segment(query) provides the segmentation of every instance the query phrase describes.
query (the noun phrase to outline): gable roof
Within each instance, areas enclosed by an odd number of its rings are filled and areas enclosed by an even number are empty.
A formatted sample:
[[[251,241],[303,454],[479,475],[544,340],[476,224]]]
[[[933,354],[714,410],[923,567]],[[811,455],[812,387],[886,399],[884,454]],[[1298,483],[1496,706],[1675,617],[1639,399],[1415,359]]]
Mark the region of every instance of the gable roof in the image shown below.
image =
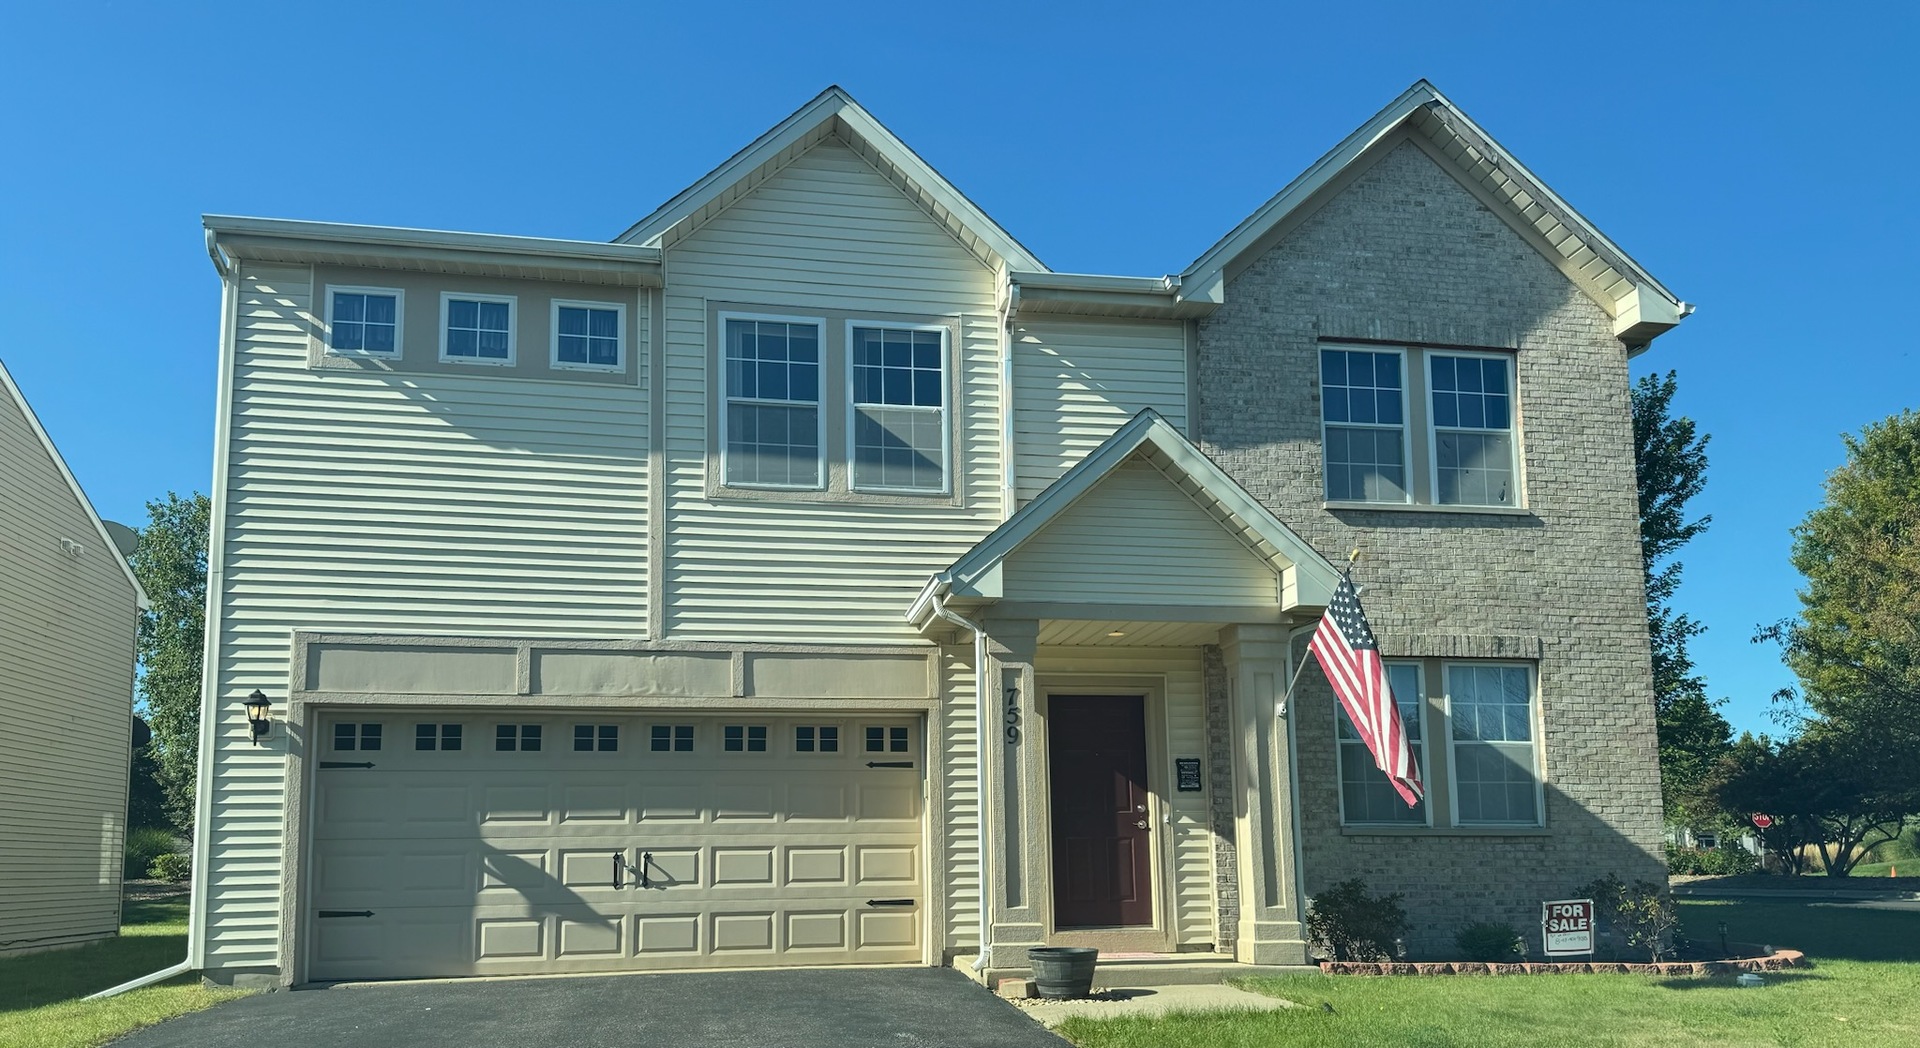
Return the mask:
[[[832,86],[619,236],[614,242],[666,248],[747,194],[827,137],[838,137],[915,202],[986,265],[1045,272],[1044,264],[838,86]]]
[[[72,495],[94,527],[103,551],[117,564],[134,590],[138,606],[144,611],[150,607],[149,599],[105,524],[99,516],[4,365],[0,361],[0,386],[18,408],[31,429],[67,484]]]
[[[1180,297],[1220,303],[1227,271],[1279,226],[1315,200],[1317,194],[1345,172],[1370,160],[1375,146],[1402,129],[1425,140],[1471,182],[1468,188],[1502,206],[1506,216],[1543,254],[1615,318],[1615,333],[1636,350],[1693,311],[1533,174],[1425,79],[1415,84],[1327,153],[1192,263],[1179,277]]]
[[[1337,584],[1339,573],[1335,567],[1255,499],[1153,409],[1145,409],[942,572],[930,578],[906,615],[917,624],[927,616],[932,599],[950,593],[984,596],[975,585],[991,576],[1008,557],[1062,516],[1079,499],[1136,456],[1144,455],[1165,477],[1282,576],[1295,605],[1324,606]]]

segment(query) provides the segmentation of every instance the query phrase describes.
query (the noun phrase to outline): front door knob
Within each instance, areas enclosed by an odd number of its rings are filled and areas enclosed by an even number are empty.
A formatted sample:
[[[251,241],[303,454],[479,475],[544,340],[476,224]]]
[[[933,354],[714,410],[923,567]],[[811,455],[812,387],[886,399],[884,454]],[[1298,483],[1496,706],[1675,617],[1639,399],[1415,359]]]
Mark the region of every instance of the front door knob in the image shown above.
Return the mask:
[[[1148,822],[1144,819],[1138,819],[1135,824],[1137,828],[1144,830],[1148,828]]]

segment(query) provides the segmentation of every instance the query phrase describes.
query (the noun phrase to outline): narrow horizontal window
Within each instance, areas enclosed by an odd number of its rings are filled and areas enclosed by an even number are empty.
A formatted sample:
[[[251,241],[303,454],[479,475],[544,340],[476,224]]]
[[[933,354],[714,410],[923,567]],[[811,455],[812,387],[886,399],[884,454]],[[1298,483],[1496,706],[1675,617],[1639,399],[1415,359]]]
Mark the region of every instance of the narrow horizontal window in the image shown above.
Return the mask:
[[[765,752],[767,748],[767,727],[763,725],[728,725],[723,727],[723,749],[728,752]]]
[[[694,728],[690,725],[652,725],[650,735],[650,749],[655,752],[691,752],[694,748]]]
[[[830,753],[839,751],[838,726],[795,726],[795,751],[805,753],[809,752]]]
[[[616,751],[618,747],[618,727],[614,725],[575,725],[573,747],[575,751],[594,751],[605,752]]]
[[[461,724],[445,724],[423,723],[416,725],[415,749],[421,751],[441,750],[446,751],[456,751],[461,749]]]
[[[496,734],[495,749],[499,751],[541,751],[542,731],[540,725],[532,724],[515,725],[511,724],[496,725]]]

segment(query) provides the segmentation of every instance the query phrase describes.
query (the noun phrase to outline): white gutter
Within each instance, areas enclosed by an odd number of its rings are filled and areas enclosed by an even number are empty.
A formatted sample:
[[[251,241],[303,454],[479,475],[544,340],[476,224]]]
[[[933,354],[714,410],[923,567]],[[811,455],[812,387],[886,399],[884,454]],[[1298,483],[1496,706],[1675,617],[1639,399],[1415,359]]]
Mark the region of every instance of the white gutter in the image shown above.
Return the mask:
[[[97,1000],[115,996],[126,992],[162,982],[193,970],[191,962],[184,960],[172,966],[126,982],[87,996],[82,1000]]]
[[[936,576],[926,594],[928,607],[935,615],[971,632],[974,640],[974,674],[977,713],[976,778],[976,794],[979,813],[978,863],[979,873],[979,952],[972,966],[974,971],[981,971],[988,965],[991,949],[989,890],[988,832],[989,818],[987,759],[988,741],[992,727],[989,714],[987,681],[986,638],[981,626],[946,607],[941,591],[948,584],[946,579]]]

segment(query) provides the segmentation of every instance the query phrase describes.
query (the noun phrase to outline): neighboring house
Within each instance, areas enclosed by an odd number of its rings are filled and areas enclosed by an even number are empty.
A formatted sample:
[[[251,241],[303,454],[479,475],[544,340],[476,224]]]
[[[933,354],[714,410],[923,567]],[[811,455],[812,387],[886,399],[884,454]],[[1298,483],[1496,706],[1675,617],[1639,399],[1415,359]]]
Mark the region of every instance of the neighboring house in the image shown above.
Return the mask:
[[[1407,896],[1413,952],[1440,952],[1473,919],[1531,923],[1540,904],[1600,874],[1662,878],[1660,805],[1630,430],[1627,361],[1689,310],[1422,81],[1176,277],[1053,273],[847,96],[832,88],[609,244],[246,218],[205,220],[224,291],[208,683],[192,961],[217,981],[264,981],[860,963],[970,963],[988,943],[987,974],[1020,971],[1040,943],[1269,963],[1304,961],[1305,899],[1349,876]],[[1340,727],[1317,668],[1283,694],[1351,549],[1366,601],[1420,749],[1429,800],[1406,811]],[[239,705],[259,690],[279,721],[256,746]]]
[[[4,367],[0,365],[0,955],[73,945],[118,934],[130,757],[136,633],[145,598],[117,546]]]

